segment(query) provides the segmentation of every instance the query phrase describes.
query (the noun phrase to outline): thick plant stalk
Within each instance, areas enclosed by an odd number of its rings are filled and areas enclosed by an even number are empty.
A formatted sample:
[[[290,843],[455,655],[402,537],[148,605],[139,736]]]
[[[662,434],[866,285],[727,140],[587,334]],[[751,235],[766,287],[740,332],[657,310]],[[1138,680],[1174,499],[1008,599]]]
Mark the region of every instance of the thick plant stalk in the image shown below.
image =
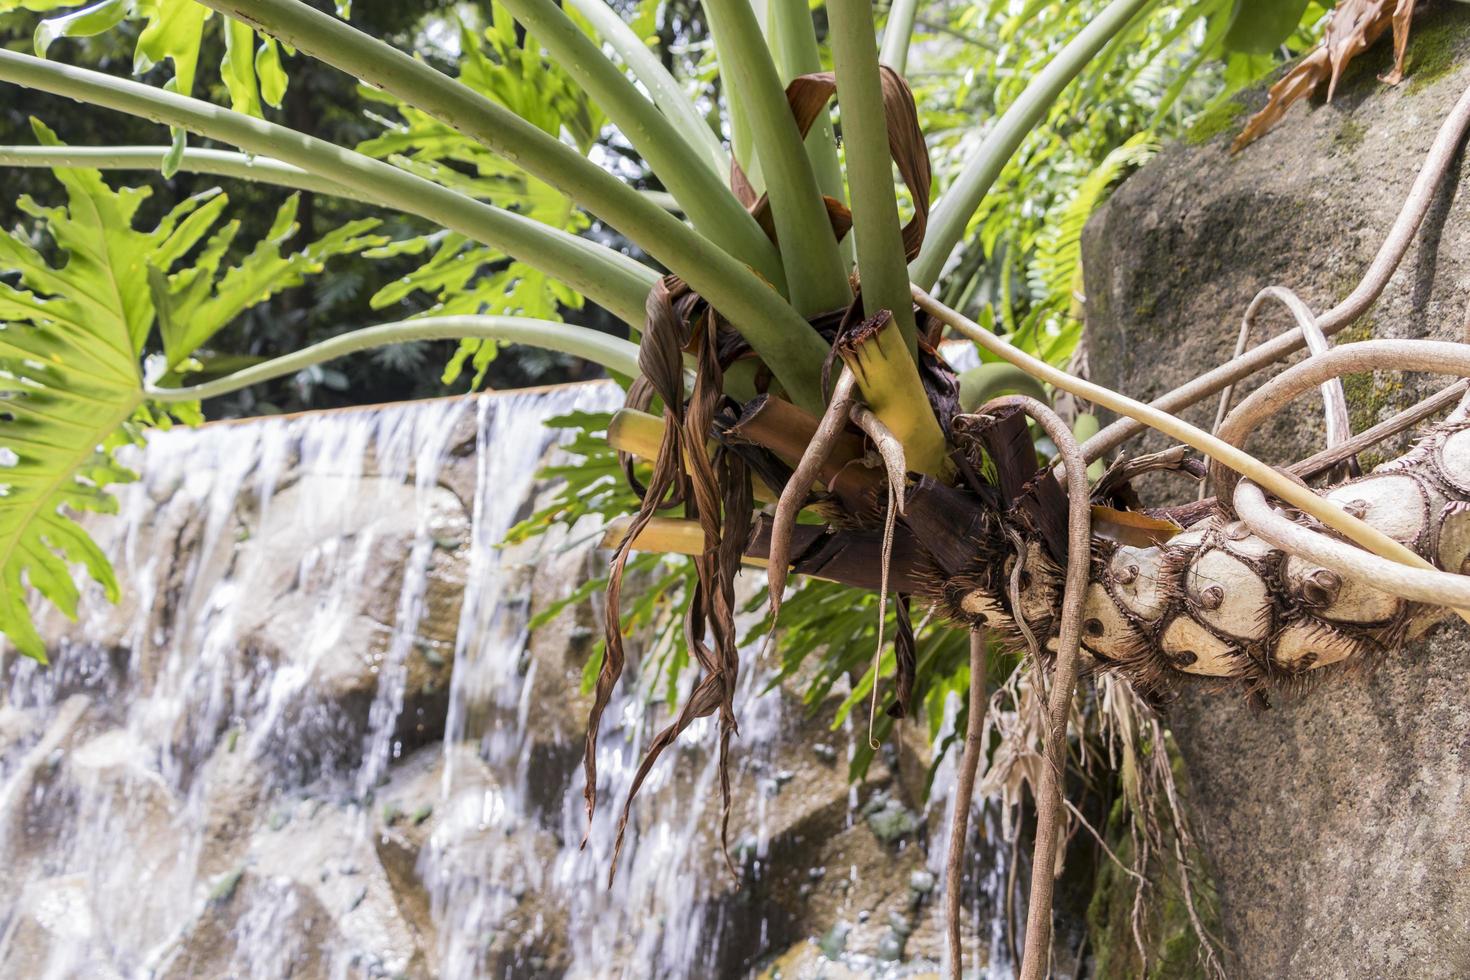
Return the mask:
[[[978,628],[970,631],[970,682],[965,743],[956,779],[949,845],[946,862],[946,932],[949,955],[949,980],[960,980],[963,968],[963,951],[960,933],[961,893],[970,810],[978,767],[985,748],[983,741],[986,706],[988,702],[986,671],[986,632]]]
[[[1365,553],[1316,534],[1310,523],[1293,514],[1291,522],[1306,532],[1278,542],[1303,554],[1292,554],[1251,531],[1249,524],[1215,513],[1157,546],[1139,547],[1100,537],[1092,539],[1092,559],[1082,618],[1082,643],[1091,669],[1122,671],[1144,695],[1158,695],[1188,678],[1239,679],[1249,688],[1295,687],[1333,665],[1365,664],[1390,654],[1446,616],[1445,602],[1461,601],[1442,587],[1465,579],[1428,577],[1414,569],[1364,566]],[[1404,456],[1327,492],[1331,498],[1361,513],[1367,523],[1400,539],[1444,573],[1470,571],[1470,422],[1463,406]],[[1059,571],[1031,539],[1012,544],[1006,523],[996,520],[972,547],[979,572],[966,594],[932,596],[956,621],[988,628],[1013,646],[1021,647],[1021,630],[1011,611],[1019,607],[1040,631],[1055,623]],[[1250,485],[1241,483],[1240,515],[1258,523],[1257,509],[1280,522]],[[1030,583],[1013,600],[1006,586],[1020,568],[1006,569],[1009,556],[1025,550]],[[1315,560],[1323,540],[1340,550],[1351,566],[1339,572]],[[1321,384],[1325,372],[1297,376],[1299,392]],[[858,583],[846,572],[835,577],[869,589],[879,587],[875,574]],[[1316,367],[1317,358],[1292,370]],[[1257,504],[1241,496],[1255,492]]]
[[[906,71],[906,63],[916,17],[918,0],[894,0],[890,7],[887,22],[883,34],[879,60],[901,74]]]
[[[719,176],[727,175],[730,168],[729,156],[711,127],[653,51],[624,21],[621,15],[601,0],[568,0],[568,4],[586,19],[597,33],[614,49],[645,88],[661,111],[678,125],[680,132],[694,144],[710,169]]]
[[[1278,547],[1312,559],[1339,573],[1407,599],[1470,609],[1470,578],[1435,570],[1432,564],[1421,559],[1417,568],[1394,566],[1278,517],[1267,507],[1259,490],[1242,483],[1234,488],[1233,499],[1245,503],[1250,514],[1241,513],[1248,526]],[[1227,418],[1221,428],[1223,437],[1239,442],[1264,418],[1277,413],[1316,378],[1335,378],[1344,373],[1376,368],[1433,371],[1470,375],[1470,346],[1427,341],[1393,340],[1350,345],[1292,368],[1253,394]],[[1397,517],[1411,516],[1413,508],[1406,502],[1393,501]],[[1355,501],[1361,509],[1388,504],[1370,496],[1367,502]],[[1223,493],[1231,493],[1230,474],[1221,473]]]
[[[1226,515],[1215,514],[1161,544],[1144,547],[1099,537],[1093,541],[1094,565],[1084,613],[1083,645],[1100,665],[1124,671],[1142,691],[1158,692],[1182,674],[1240,678],[1257,687],[1290,684],[1313,668],[1389,653],[1445,615],[1444,602],[1459,602],[1460,596],[1437,591],[1434,604],[1408,602],[1378,586],[1286,554]],[[1136,412],[1149,423],[1204,450],[1257,483],[1269,478],[1273,494],[1356,540],[1407,565],[1462,573],[1470,546],[1470,426],[1458,414],[1435,428],[1417,450],[1321,497],[1225,443],[1110,392],[1043,366],[1027,365],[1045,380],[1120,412]],[[1299,394],[1345,370],[1372,370],[1392,352],[1396,368],[1459,373],[1470,370],[1470,346],[1429,341],[1411,343],[1368,342],[1341,347],[1296,366],[1246,400],[1227,421],[1222,436],[1262,411],[1279,411],[1289,389]],[[1000,629],[1019,644],[1019,632],[999,573],[984,570],[1012,551],[1000,521],[981,533],[980,558],[967,575],[969,594],[945,592],[936,598],[960,621]],[[1054,616],[1056,570],[1041,553],[1019,605],[1033,622]],[[1014,352],[983,330],[960,330],[1010,360]],[[953,324],[962,321],[919,294],[921,307]],[[1292,518],[1310,527],[1310,518]]]
[[[1005,407],[1019,407],[1036,421],[1059,449],[1065,466],[1068,496],[1067,557],[1054,678],[1050,692],[1045,747],[1046,763],[1036,795],[1037,819],[1025,945],[1021,970],[1021,980],[1041,980],[1046,974],[1050,951],[1052,901],[1062,785],[1066,761],[1067,727],[1078,670],[1081,621],[1090,568],[1091,540],[1091,504],[1085,464],[1069,427],[1046,405],[1027,396],[1006,396],[985,404],[979,415]]]
[[[848,279],[813,170],[790,111],[780,79],[748,0],[703,0],[712,33],[719,39],[723,82],[749,109],[747,120],[770,202],[782,259],[796,310],[806,316],[846,307],[851,301]]]
[[[864,308],[871,315],[882,309],[890,310],[911,356],[916,356],[916,324],[908,294],[908,278],[900,220],[896,200],[876,42],[874,38],[871,0],[829,0],[830,34],[844,137],[858,268],[861,276]]]
[[[788,84],[797,76],[824,71],[810,6],[805,0],[769,0],[767,17],[772,51],[783,84]],[[847,203],[847,194],[837,155],[833,127],[829,110],[819,113],[805,140],[806,151],[821,193],[841,203]],[[846,235],[838,247],[845,262],[850,265],[854,256],[851,237]]]
[[[275,124],[160,89],[96,72],[0,49],[0,80],[179,127],[285,163],[334,182],[367,199],[426,219],[498,249],[558,278],[636,328],[643,323],[647,293],[658,274],[614,250],[471,198],[383,162]]]
[[[1115,0],[1068,43],[1032,81],[987,134],[977,152],[938,201],[932,213],[929,234],[919,255],[910,265],[910,278],[925,290],[933,287],[953,250],[964,236],[967,225],[1007,162],[1041,120],[1069,83],[1085,68],[1116,32],[1123,30],[1135,14],[1152,0]]]
[[[206,6],[253,25],[264,32],[409,103],[540,177],[621,231],[705,298],[740,331],[777,375],[794,400],[810,399],[815,392],[826,347],[794,309],[737,259],[640,195],[634,188],[585,160],[575,149],[552,138],[507,109],[410,56],[296,0],[207,0]]]
[[[786,282],[779,253],[749,212],[737,201],[724,176],[703,165],[696,149],[650,99],[646,98],[552,0],[506,0],[506,7],[609,116],[680,205],[680,209],[703,234],[749,264],[784,293]]]
[[[608,446],[620,452],[629,453],[651,463],[656,460],[666,429],[663,418],[633,409],[624,408],[614,414],[608,426],[606,436]],[[752,492],[755,500],[761,503],[775,503],[779,496],[757,475],[752,475]]]
[[[416,318],[348,332],[206,383],[179,388],[145,388],[146,398],[163,403],[199,400],[220,396],[353,353],[399,343],[475,337],[539,347],[583,358],[626,377],[638,376],[638,348],[635,344],[589,328],[530,318],[480,315]]]
[[[937,421],[913,359],[895,320],[883,310],[851,331],[837,343],[836,351],[853,375],[867,405],[902,444],[909,469],[947,480],[952,471],[944,433]]]
[[[1401,209],[1366,274],[1349,295],[1317,320],[1324,336],[1331,336],[1360,317],[1381,293],[1397,267],[1427,213],[1437,189],[1454,161],[1460,144],[1470,124],[1470,88],[1466,89],[1442,124]],[[1178,412],[1300,350],[1306,343],[1299,330],[1293,329],[1264,342],[1246,354],[1197,377],[1148,404],[1163,412]],[[1108,426],[1081,446],[1087,461],[1098,459],[1144,429],[1144,424],[1127,417]]]
[[[630,550],[697,556],[706,552],[706,539],[703,528],[697,520],[653,517],[636,532]],[[633,524],[632,517],[624,516],[608,523],[599,546],[614,551],[624,544]],[[759,565],[761,560],[747,557],[745,563]]]
[[[222,150],[185,147],[177,170],[246,180],[352,200],[397,210],[393,206],[325,177],[270,158]],[[165,158],[173,149],[169,146],[13,146],[0,146],[0,167],[32,167],[41,168],[74,167],[104,170],[123,170],[160,171]]]
[[[583,154],[508,109],[419,60],[329,14],[318,11],[299,0],[208,0],[205,5],[395,96],[433,116],[558,189],[635,240],[661,227],[668,231],[668,216],[640,199],[633,188],[585,158]]]

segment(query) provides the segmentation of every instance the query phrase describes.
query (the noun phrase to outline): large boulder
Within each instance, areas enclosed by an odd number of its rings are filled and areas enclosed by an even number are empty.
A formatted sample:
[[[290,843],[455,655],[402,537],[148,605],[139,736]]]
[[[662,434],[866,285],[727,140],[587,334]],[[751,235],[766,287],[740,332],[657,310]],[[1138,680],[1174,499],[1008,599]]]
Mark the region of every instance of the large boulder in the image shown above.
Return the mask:
[[[1273,694],[1269,710],[1254,710],[1240,695],[1187,689],[1168,711],[1189,772],[1202,840],[1214,868],[1232,976],[1271,978],[1465,977],[1470,971],[1470,760],[1470,633],[1452,621],[1383,662],[1331,673],[1306,695]],[[1151,399],[1230,357],[1242,312],[1258,290],[1273,283],[1291,287],[1317,312],[1329,308],[1356,285],[1395,217],[1441,121],[1470,82],[1470,7],[1439,3],[1415,20],[1408,81],[1393,89],[1377,82],[1390,54],[1386,42],[1353,65],[1331,104],[1297,105],[1273,132],[1235,157],[1228,153],[1230,137],[1264,93],[1248,94],[1230,126],[1207,125],[1130,177],[1087,228],[1084,244],[1089,365],[1095,380],[1138,398]],[[1470,212],[1461,188],[1468,171],[1461,157],[1382,298],[1337,341],[1376,338],[1464,339],[1470,280]],[[1262,426],[1248,446],[1269,462],[1285,464],[1321,448],[1324,430],[1314,394]],[[1355,432],[1383,419],[1447,382],[1380,373],[1346,379]],[[1274,309],[1257,328],[1257,339],[1288,328],[1291,322]],[[1198,425],[1211,424],[1214,398],[1181,414]],[[1149,485],[1151,501],[1181,492],[1177,483]],[[1396,455],[1401,444],[1370,455],[1368,464]]]

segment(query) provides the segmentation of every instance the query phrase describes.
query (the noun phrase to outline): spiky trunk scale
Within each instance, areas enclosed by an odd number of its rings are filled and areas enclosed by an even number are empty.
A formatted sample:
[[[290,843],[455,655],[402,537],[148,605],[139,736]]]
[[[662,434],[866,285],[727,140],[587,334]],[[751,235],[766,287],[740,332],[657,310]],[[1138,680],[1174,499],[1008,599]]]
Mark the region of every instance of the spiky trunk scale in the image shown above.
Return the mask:
[[[1276,549],[1221,510],[1155,547],[1134,547],[1095,536],[1092,559],[1093,572],[1084,608],[1083,645],[1095,669],[1116,669],[1130,676],[1141,691],[1158,693],[1186,676],[1243,680],[1251,687],[1293,685],[1324,666],[1359,663],[1396,650],[1448,614],[1447,608],[1408,601]],[[1327,490],[1325,495],[1446,571],[1461,573],[1470,560],[1470,421],[1453,421],[1434,427],[1411,451],[1363,477]],[[1026,628],[1037,638],[1051,637],[1061,597],[1061,571],[1034,534],[1025,543],[1026,559],[1017,572],[1015,553],[997,522],[988,560],[938,587],[941,603],[956,620],[1006,632],[1018,646],[1027,642],[1013,612],[1012,582]],[[1298,522],[1321,531],[1314,521],[1295,515]]]

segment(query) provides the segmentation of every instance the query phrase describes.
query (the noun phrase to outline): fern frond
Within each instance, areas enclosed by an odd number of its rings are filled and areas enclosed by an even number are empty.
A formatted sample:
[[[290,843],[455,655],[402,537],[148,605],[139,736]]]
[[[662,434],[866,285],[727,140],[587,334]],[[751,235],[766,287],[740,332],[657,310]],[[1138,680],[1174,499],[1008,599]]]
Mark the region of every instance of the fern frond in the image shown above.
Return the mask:
[[[1150,131],[1136,134],[1110,152],[1103,160],[1078,186],[1069,199],[1054,211],[1037,241],[1035,254],[1028,268],[1028,281],[1034,294],[1045,298],[1045,305],[1066,311],[1071,305],[1071,298],[1081,282],[1081,233],[1088,219],[1106,195],[1112,184],[1128,170],[1141,165],[1158,152],[1160,143]]]

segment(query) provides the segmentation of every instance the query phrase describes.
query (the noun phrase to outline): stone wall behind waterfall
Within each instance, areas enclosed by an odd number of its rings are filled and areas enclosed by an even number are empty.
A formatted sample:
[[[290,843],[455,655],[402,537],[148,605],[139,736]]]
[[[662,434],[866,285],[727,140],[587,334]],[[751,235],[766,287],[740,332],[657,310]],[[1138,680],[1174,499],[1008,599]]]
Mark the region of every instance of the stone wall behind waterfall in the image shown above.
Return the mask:
[[[935,878],[943,836],[945,776],[927,812],[915,797],[924,762],[921,737],[876,764],[866,784],[847,784],[848,733],[828,731],[832,705],[808,719],[796,698],[749,669],[742,680],[732,839],[743,877],[737,889],[715,854],[719,796],[709,729],[698,726],[660,764],[642,795],[616,883],[604,886],[616,810],[644,746],[665,715],[628,695],[607,712],[601,760],[603,805],[584,851],[579,756],[587,706],[578,682],[600,627],[596,605],[570,610],[529,636],[527,618],[604,568],[590,526],[502,550],[502,535],[547,489],[533,474],[555,449],[546,417],[615,403],[611,386],[589,386],[204,427],[158,435],[139,461],[142,482],[120,489],[121,514],[89,524],[119,570],[125,597],[112,608],[90,587],[78,624],[42,613],[53,665],[47,669],[5,653],[0,728],[0,976],[42,978],[636,977],[933,975],[941,950]],[[1006,868],[985,852],[975,858],[967,936],[971,965],[1008,975],[994,898]]]

